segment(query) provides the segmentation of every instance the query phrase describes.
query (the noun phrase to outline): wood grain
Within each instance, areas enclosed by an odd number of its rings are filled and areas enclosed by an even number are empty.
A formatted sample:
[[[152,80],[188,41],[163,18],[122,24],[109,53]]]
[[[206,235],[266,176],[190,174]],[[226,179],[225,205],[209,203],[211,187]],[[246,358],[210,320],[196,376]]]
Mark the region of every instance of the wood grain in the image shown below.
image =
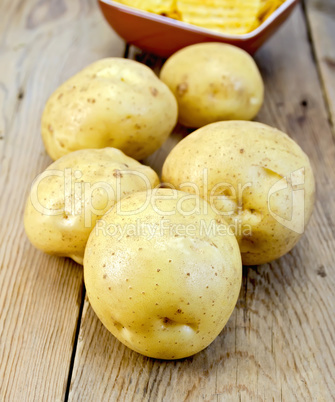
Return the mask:
[[[110,54],[123,55],[124,45],[103,21],[94,1],[35,1],[3,0],[1,4],[0,19],[0,154],[1,166],[0,183],[1,187],[0,210],[1,227],[0,236],[0,401],[24,401],[63,400],[65,395],[78,318],[83,291],[82,268],[69,260],[50,257],[34,249],[25,237],[23,226],[23,211],[30,184],[36,175],[51,162],[44,149],[40,135],[40,117],[46,99],[61,82],[93,60]]]
[[[335,146],[328,120],[316,67],[314,63],[302,11],[299,7],[284,27],[258,54],[256,58],[265,81],[266,91],[266,101],[258,119],[288,132],[302,147],[310,157],[315,171],[318,191],[315,211],[305,235],[293,251],[275,262],[258,267],[244,267],[243,284],[236,309],[222,333],[206,350],[190,358],[179,361],[158,361],[141,356],[123,346],[102,326],[86,300],[83,313],[69,396],[70,401],[112,400],[129,401],[180,401],[184,400],[193,401],[333,401],[335,387],[334,312],[335,299],[333,290],[335,283],[334,257],[335,241],[335,204],[333,195],[335,191]],[[168,152],[185,133],[179,132],[169,139],[158,152],[146,161],[159,171]],[[142,56],[142,61],[151,64],[153,59]]]
[[[327,101],[334,132],[335,136],[335,48],[334,44],[335,38],[335,4],[333,0],[305,0],[305,6],[310,28],[310,34],[313,41],[315,56],[318,63],[324,91]]]

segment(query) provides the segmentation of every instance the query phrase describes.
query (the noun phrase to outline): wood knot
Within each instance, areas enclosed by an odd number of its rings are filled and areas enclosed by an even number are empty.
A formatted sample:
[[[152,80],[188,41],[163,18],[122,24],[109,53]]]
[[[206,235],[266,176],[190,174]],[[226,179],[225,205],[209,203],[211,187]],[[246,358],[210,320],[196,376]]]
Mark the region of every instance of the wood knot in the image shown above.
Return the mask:
[[[327,275],[324,265],[321,265],[317,270],[317,275],[318,275],[323,278],[327,276]]]

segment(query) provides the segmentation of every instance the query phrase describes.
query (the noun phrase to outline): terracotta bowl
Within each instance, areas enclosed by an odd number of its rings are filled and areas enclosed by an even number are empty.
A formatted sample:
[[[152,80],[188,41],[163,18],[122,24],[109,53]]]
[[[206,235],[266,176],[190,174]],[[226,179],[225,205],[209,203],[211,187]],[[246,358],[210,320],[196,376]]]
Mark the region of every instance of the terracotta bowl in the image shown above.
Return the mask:
[[[285,20],[289,15],[299,0],[287,0],[261,25],[256,29],[248,34],[236,35],[222,34],[155,14],[135,9],[121,4],[111,0],[98,0],[101,9],[107,21],[112,27],[125,41],[138,47],[148,52],[156,54],[163,57],[167,57],[178,50],[189,45],[202,42],[222,42],[232,44],[242,48],[252,54],[270,37]]]

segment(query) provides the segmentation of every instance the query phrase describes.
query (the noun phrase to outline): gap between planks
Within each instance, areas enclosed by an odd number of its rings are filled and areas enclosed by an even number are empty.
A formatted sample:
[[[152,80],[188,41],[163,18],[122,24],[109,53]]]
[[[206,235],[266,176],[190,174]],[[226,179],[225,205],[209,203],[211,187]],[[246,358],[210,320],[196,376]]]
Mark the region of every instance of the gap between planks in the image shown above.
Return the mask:
[[[78,314],[78,318],[77,323],[75,335],[74,334],[73,348],[70,362],[69,371],[65,393],[64,401],[68,401],[70,389],[73,370],[76,353],[77,348],[80,329],[81,325],[82,317],[84,307],[86,292],[85,284],[83,279],[82,285],[82,289],[80,305]]]

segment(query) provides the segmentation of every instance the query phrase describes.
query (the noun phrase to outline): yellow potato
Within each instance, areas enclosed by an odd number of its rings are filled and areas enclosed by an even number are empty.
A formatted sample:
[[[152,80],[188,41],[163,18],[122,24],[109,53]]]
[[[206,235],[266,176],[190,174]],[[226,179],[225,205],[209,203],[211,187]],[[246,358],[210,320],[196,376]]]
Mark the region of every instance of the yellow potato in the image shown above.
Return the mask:
[[[176,97],[179,109],[179,122],[185,126],[197,128],[213,122],[224,120],[251,120],[258,113],[263,101],[263,82],[257,66],[251,56],[241,49],[227,44],[217,43],[203,43],[190,46],[180,50],[170,57],[163,66],[160,75],[161,80],[169,87]]]
[[[237,242],[233,234],[228,232],[226,223],[215,214],[204,200],[186,193],[168,189],[157,189],[147,192],[135,193],[122,199],[116,206],[99,221],[89,237],[84,258],[84,276],[88,297],[94,311],[109,331],[122,342],[135,351],[150,357],[166,359],[177,359],[192,355],[207,347],[222,330],[234,308],[238,297],[241,284],[241,259]]]
[[[26,206],[24,217],[25,230],[29,239],[34,246],[43,251],[53,255],[70,257],[79,264],[83,263],[84,250],[90,233],[98,218],[111,208],[118,200],[127,195],[137,191],[144,191],[159,184],[159,179],[153,170],[126,156],[119,150],[111,148],[106,148],[99,150],[80,150],[64,156],[52,164],[34,181]]]
[[[59,87],[49,99],[45,107],[42,118],[42,137],[47,151],[51,158],[55,160],[68,153],[79,149],[112,147],[120,149],[126,154],[138,160],[145,158],[159,148],[172,131],[177,119],[177,106],[176,101],[170,90],[157,77],[150,68],[140,63],[128,59],[116,58],[108,58],[96,62],[82,70]]]
[[[173,184],[177,189],[198,194],[208,200],[213,207],[222,215],[231,226],[237,236],[244,264],[249,265],[265,263],[275,259],[290,251],[300,238],[313,210],[315,186],[313,173],[308,157],[292,139],[282,132],[266,125],[254,122],[231,121],[214,123],[195,131],[179,143],[168,156],[163,166],[162,181]]]

